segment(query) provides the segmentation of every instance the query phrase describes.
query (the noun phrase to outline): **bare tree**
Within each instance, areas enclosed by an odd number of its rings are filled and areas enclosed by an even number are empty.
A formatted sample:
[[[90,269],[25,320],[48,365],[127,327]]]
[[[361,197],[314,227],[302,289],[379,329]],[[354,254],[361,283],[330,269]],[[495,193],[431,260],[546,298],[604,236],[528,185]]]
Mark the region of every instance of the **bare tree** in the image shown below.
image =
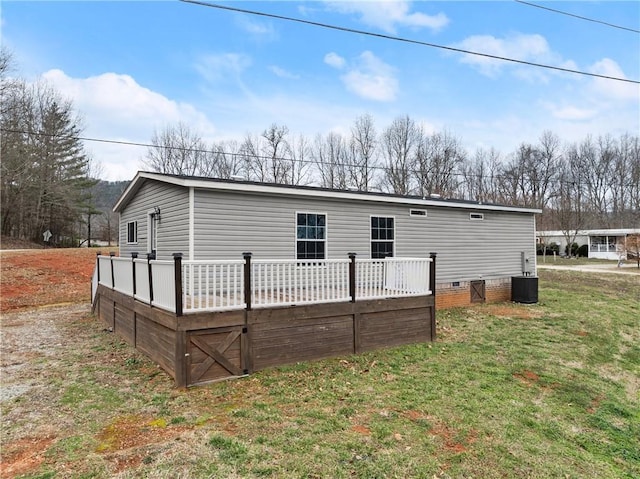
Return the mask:
[[[457,176],[466,160],[467,155],[459,140],[448,131],[434,133],[428,136],[421,136],[416,153],[416,162],[418,186],[418,194],[437,194],[449,197],[453,196],[458,187],[458,181]]]
[[[348,179],[345,164],[345,158],[347,154],[347,149],[344,138],[340,134],[331,132],[324,137],[320,135],[316,136],[312,150],[312,157],[320,177],[320,186],[327,188],[346,189],[348,186]]]
[[[381,152],[384,162],[384,168],[381,180],[383,190],[402,195],[410,194],[414,190],[413,173],[415,166],[417,150],[422,136],[420,128],[409,116],[397,117],[389,127],[383,131],[381,141]]]
[[[288,127],[274,123],[259,135],[247,134],[240,148],[239,153],[244,164],[244,170],[248,179],[263,182],[269,182],[281,184],[294,184],[304,176],[297,163],[292,157],[293,152],[289,139],[289,131]]]
[[[577,147],[580,163],[579,171],[584,189],[585,199],[592,217],[592,221],[603,226],[609,226],[608,214],[610,197],[610,184],[612,180],[613,161],[615,150],[611,137],[599,137],[596,142],[589,136]]]
[[[211,154],[201,137],[188,126],[181,122],[175,125],[169,125],[160,130],[154,130],[151,142],[153,146],[149,147],[144,164],[153,171],[168,174],[211,177],[214,167]]]
[[[240,152],[240,145],[235,141],[228,141],[226,142],[215,143],[211,145],[212,165],[212,176],[216,178],[229,179],[239,176],[246,177],[246,173],[244,169],[245,163]]]
[[[563,163],[558,173],[558,178],[557,191],[554,197],[553,204],[555,220],[558,229],[562,231],[565,240],[567,244],[567,252],[570,256],[572,252],[571,246],[574,242],[579,231],[584,228],[585,224],[583,201],[583,188],[579,172],[579,168],[581,159],[579,149],[574,145],[568,149]]]
[[[289,172],[290,172],[289,183],[295,185],[303,185],[308,184],[310,175],[312,162],[311,157],[311,146],[308,140],[304,135],[301,135],[292,139],[289,146],[290,163]]]
[[[360,191],[369,191],[373,185],[378,154],[377,149],[377,145],[376,132],[373,119],[370,115],[364,115],[357,118],[356,119],[351,129],[351,136],[349,145],[350,155],[350,160],[347,165],[350,185]]]
[[[628,152],[628,158],[627,171],[625,175],[627,181],[628,203],[628,207],[630,214],[630,223],[640,226],[640,135],[632,136],[629,141],[624,143]]]
[[[240,147],[239,154],[242,160],[244,170],[248,179],[260,182],[266,182],[270,181],[270,165],[262,155],[264,139],[260,136],[247,134],[244,139]]]
[[[543,209],[547,206],[553,191],[562,159],[562,145],[559,136],[548,130],[543,132],[540,138],[536,149],[537,153],[534,157],[530,157],[529,161],[526,165],[527,174],[532,196],[530,203],[532,207]]]
[[[282,184],[291,184],[292,163],[285,158],[289,156],[290,148],[287,138],[289,131],[287,126],[274,124],[267,128],[261,135],[264,140],[261,156],[269,163],[270,175],[269,180],[275,183]]]
[[[612,224],[618,227],[634,224],[640,224],[640,205],[638,201],[640,197],[640,137],[622,134],[615,145],[615,152],[612,164],[612,171],[610,183],[611,204],[610,211]]]
[[[461,196],[466,199],[473,200],[485,203],[490,202],[494,203],[498,202],[497,178],[501,175],[501,166],[500,153],[493,148],[486,150],[481,148],[476,150],[473,160],[463,164],[461,171],[463,179],[461,186]]]

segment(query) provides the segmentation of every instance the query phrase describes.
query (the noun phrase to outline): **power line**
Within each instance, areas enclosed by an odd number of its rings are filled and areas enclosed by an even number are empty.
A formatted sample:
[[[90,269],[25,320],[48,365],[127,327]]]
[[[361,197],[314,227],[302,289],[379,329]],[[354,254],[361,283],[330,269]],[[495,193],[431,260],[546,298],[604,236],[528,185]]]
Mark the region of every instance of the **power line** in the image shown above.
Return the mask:
[[[350,33],[352,33],[424,46],[489,58],[497,60],[521,64],[559,71],[587,76],[600,78],[617,81],[640,84],[640,81],[598,74],[561,67],[515,59],[501,56],[478,52],[406,38],[383,34],[345,27],[280,15],[208,3],[197,0],[179,0],[185,3],[189,3],[202,6],[224,10],[282,20],[320,27]]]
[[[635,29],[622,26],[614,24],[599,20],[586,17],[571,13],[532,3],[521,0],[513,0],[524,5],[530,6],[569,16],[583,20],[592,22],[623,30],[624,30],[636,33],[640,33],[640,30]]]
[[[193,153],[203,153],[230,156],[234,158],[250,158],[262,160],[288,162],[314,165],[321,165],[351,168],[358,168],[364,166],[351,163],[334,163],[313,159],[307,160],[296,158],[275,157],[242,152],[229,152],[218,149],[199,149],[195,148],[152,144],[128,141],[78,136],[63,136],[49,133],[20,130],[5,128],[0,128],[0,132],[31,135],[42,137],[84,141],[131,146],[154,148],[159,148],[167,150],[174,150]],[[492,181],[496,179],[507,178],[512,178],[505,175],[495,175],[469,174],[461,172],[453,172],[448,175],[459,177],[476,177],[480,179],[489,179]],[[373,170],[388,171],[391,167],[376,165],[368,165],[367,168]],[[424,170],[410,168],[406,170],[410,173],[422,175],[426,173]],[[561,180],[556,180],[552,183],[559,183],[575,185],[575,181]],[[544,179],[529,179],[530,182],[537,183],[544,181]],[[618,186],[624,187],[635,186],[634,184],[623,184]]]

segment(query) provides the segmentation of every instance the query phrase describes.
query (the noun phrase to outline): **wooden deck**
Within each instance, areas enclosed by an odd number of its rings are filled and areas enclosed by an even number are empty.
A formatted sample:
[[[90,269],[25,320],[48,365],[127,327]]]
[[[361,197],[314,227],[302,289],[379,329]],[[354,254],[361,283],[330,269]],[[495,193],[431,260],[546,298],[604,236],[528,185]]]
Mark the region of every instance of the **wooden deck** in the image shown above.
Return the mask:
[[[225,379],[238,377],[273,366],[363,352],[405,344],[433,341],[436,333],[435,320],[435,295],[327,303],[228,311],[195,313],[181,316],[149,305],[103,285],[98,285],[94,297],[94,312],[115,333],[158,364],[173,377],[177,387],[187,387]]]

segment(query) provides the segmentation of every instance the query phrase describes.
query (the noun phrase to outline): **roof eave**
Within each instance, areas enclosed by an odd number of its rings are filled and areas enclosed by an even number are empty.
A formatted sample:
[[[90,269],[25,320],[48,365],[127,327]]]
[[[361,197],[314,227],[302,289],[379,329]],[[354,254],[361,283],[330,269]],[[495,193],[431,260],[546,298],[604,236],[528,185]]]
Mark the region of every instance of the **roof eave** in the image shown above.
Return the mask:
[[[207,179],[182,177],[139,171],[125,190],[114,207],[113,212],[120,212],[146,179],[155,180],[177,186],[240,192],[249,192],[261,194],[270,194],[351,200],[368,201],[382,203],[404,204],[425,207],[446,207],[460,209],[474,209],[486,211],[497,211],[536,214],[543,211],[539,209],[507,206],[489,204],[457,202],[453,200],[435,200],[427,198],[414,198],[398,196],[383,196],[359,192],[339,191],[328,191],[320,189],[284,188],[279,186],[240,181],[217,181],[213,179]]]

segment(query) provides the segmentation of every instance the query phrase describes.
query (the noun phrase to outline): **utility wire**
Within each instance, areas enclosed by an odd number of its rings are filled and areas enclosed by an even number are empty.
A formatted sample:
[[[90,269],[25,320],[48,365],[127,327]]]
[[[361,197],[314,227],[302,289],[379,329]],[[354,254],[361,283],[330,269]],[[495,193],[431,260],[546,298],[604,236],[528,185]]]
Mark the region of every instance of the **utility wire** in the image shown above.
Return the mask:
[[[529,6],[538,8],[565,15],[569,16],[583,20],[592,22],[597,23],[611,27],[636,33],[640,33],[640,30],[635,29],[622,26],[610,23],[603,21],[582,16],[540,5],[528,2],[521,0],[513,0],[518,3]]]
[[[450,51],[489,58],[497,60],[521,64],[581,75],[637,84],[640,84],[640,81],[598,74],[555,66],[483,53],[411,39],[361,30],[302,19],[274,14],[209,3],[197,0],[179,0],[185,3],[189,3],[202,6],[224,10],[276,19],[299,23],[340,31],[407,43],[442,49]]]
[[[308,160],[296,158],[275,157],[250,153],[238,152],[229,152],[217,149],[201,149],[186,147],[173,146],[117,140],[77,136],[63,136],[55,134],[5,128],[0,128],[0,132],[29,135],[40,137],[74,140],[150,148],[157,148],[167,150],[174,150],[183,152],[211,154],[243,158],[249,158],[263,160],[288,162],[314,165],[323,165],[350,168],[362,168],[363,164],[343,163],[335,163],[313,159]],[[491,179],[512,178],[505,175],[494,175],[470,174],[459,172],[451,172],[449,176],[466,177],[473,177]],[[374,170],[387,171],[391,168],[387,166],[371,165],[367,165],[367,169]],[[409,167],[408,172],[422,175],[426,173],[425,171]],[[575,185],[575,181],[561,180],[556,180],[552,183],[559,183]],[[546,180],[545,179],[528,179],[533,183],[539,183]],[[633,184],[622,184],[623,187],[636,186]]]

